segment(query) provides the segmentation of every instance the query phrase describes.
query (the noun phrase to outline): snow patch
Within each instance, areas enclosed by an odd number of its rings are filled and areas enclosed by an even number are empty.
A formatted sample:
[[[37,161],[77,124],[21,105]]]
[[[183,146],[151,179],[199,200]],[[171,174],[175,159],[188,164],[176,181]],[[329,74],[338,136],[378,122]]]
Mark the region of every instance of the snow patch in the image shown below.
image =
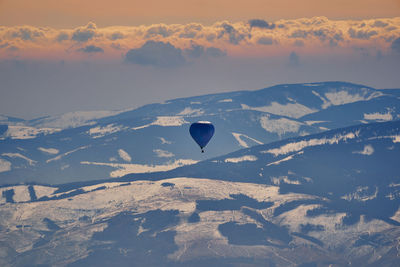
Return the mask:
[[[361,151],[354,151],[353,154],[357,154],[366,155],[370,156],[371,155],[374,153],[374,149],[373,149],[372,145],[365,145],[363,150]]]
[[[1,196],[4,191],[9,190],[13,190],[14,192],[12,199],[15,202],[26,202],[31,200],[30,195],[28,190],[28,186],[23,185],[20,185],[16,186],[6,187],[0,188],[0,203],[5,203],[4,198],[2,200]]]
[[[283,182],[287,184],[291,184],[300,185],[301,183],[297,180],[291,180],[287,177],[289,176],[281,176],[279,177],[271,177],[271,180],[272,184],[276,185],[280,185]]]
[[[28,162],[29,165],[32,166],[36,164],[38,162],[36,161],[31,159],[19,153],[2,153],[2,156],[5,156],[11,158],[20,158]]]
[[[241,138],[241,134],[236,133],[232,133],[232,134],[237,141],[238,141],[239,145],[245,148],[248,148],[249,147],[246,142],[244,142]]]
[[[39,135],[45,135],[50,134],[61,131],[61,129],[55,128],[37,128],[26,126],[13,126],[9,125],[4,137],[8,137],[12,139],[31,139],[35,138]]]
[[[355,102],[368,100],[384,95],[380,92],[375,92],[367,96],[368,92],[367,88],[362,88],[362,94],[351,94],[346,90],[334,91],[325,93],[325,97],[329,100],[332,105],[341,105]]]
[[[400,209],[398,209],[395,214],[391,217],[390,218],[400,223]]]
[[[315,83],[306,83],[304,84],[303,85],[303,86],[314,87],[320,86],[323,84]]]
[[[188,122],[184,120],[185,119],[180,116],[159,116],[156,121],[152,123],[152,125],[165,126],[180,126]]]
[[[157,157],[166,158],[175,156],[174,154],[168,151],[163,150],[159,149],[154,149],[153,152],[155,152],[157,155]]]
[[[324,123],[328,121],[305,121],[306,124],[310,126],[316,124]]]
[[[323,225],[325,231],[315,232],[312,236],[326,243],[333,244],[338,238],[342,241],[343,236],[337,237],[338,232],[337,227],[341,224],[343,219],[346,215],[346,213],[330,213],[311,217],[307,216],[307,212],[320,207],[320,205],[312,204],[314,205],[300,205],[294,209],[288,211],[278,216],[282,225],[289,225],[291,230],[294,232],[299,230],[300,225],[309,223],[310,224]],[[327,235],[327,233],[334,233],[334,236]]]
[[[187,107],[179,113],[176,115],[187,116],[199,116],[205,113],[204,112],[202,109],[193,109],[189,107]]]
[[[13,200],[16,202],[26,202],[31,200],[29,192],[27,186],[15,186],[11,188],[15,190],[14,191]]]
[[[42,119],[40,119],[38,124],[40,127],[63,128],[61,129],[72,128],[87,125],[94,124],[93,120],[98,119],[105,117],[116,115],[123,111],[78,111],[76,112],[71,112],[63,114],[59,116],[55,116],[49,117]]]
[[[378,194],[378,187],[375,187],[373,192],[372,193],[368,186],[358,186],[355,192],[347,194],[346,195],[341,197],[341,198],[346,200],[349,201],[355,200],[360,201],[364,201],[371,200],[376,198]]]
[[[59,150],[54,148],[48,148],[38,147],[38,150],[45,153],[54,155],[59,153]]]
[[[349,139],[354,139],[359,134],[350,133],[345,134],[347,135],[337,135],[331,138],[312,139],[308,140],[304,140],[297,142],[289,143],[278,148],[271,149],[264,151],[259,152],[262,153],[269,153],[274,155],[275,156],[287,154],[292,152],[296,152],[302,150],[307,147],[323,145],[328,144],[332,145],[333,144],[337,144],[342,141],[345,141]]]
[[[49,196],[53,194],[58,188],[45,186],[37,185],[35,185],[33,186],[37,199],[39,199],[45,196]]]
[[[60,168],[61,172],[62,171],[70,167],[70,165],[68,164],[63,164]]]
[[[276,133],[280,135],[291,132],[298,132],[302,124],[302,123],[285,118],[275,119],[270,119],[270,115],[267,115],[260,118],[261,127],[265,129],[268,132]]]
[[[245,148],[247,148],[250,146],[241,138],[244,137],[258,144],[263,144],[263,143],[259,141],[244,134],[236,133],[232,133],[232,134],[239,144],[241,146]]]
[[[227,163],[229,162],[230,163],[237,163],[245,161],[257,161],[258,158],[256,156],[252,155],[245,155],[245,156],[233,158],[227,158],[223,161]]]
[[[45,162],[48,163],[54,161],[59,160],[63,157],[67,156],[71,154],[80,150],[86,149],[91,145],[89,145],[85,146],[79,147],[75,149],[62,154],[48,160]]]
[[[82,161],[81,164],[88,165],[109,166],[117,169],[110,173],[110,176],[114,178],[123,176],[127,174],[134,173],[145,173],[152,172],[167,171],[181,166],[194,164],[198,162],[194,160],[188,159],[181,159],[162,165],[153,165],[131,164],[105,163],[95,162]]]
[[[161,140],[161,144],[172,144],[172,142],[167,140],[166,139],[162,137],[157,137]]]
[[[113,133],[120,131],[124,129],[124,127],[120,126],[114,126],[113,124],[109,124],[109,125],[102,127],[103,126],[99,126],[89,129],[89,131],[87,133],[93,138],[100,138]]]
[[[149,124],[137,127],[132,128],[133,130],[137,130],[145,128],[153,125],[156,126],[165,126],[163,127],[170,126],[180,126],[190,122],[185,121],[183,117],[179,116],[159,116],[155,121]]]
[[[323,102],[321,106],[322,109],[325,109],[332,105],[327,99],[321,96],[318,92],[314,91],[312,91],[313,94],[321,99],[322,102],[323,100]]]
[[[11,162],[8,161],[0,158],[0,172],[4,172],[12,170],[11,169]]]
[[[295,155],[299,155],[305,153],[302,151],[299,152],[289,156],[277,161],[267,164],[267,166],[276,165],[278,165],[283,162],[291,160]]]
[[[272,102],[269,106],[257,107],[251,107],[241,103],[242,109],[253,110],[257,111],[266,112],[278,115],[281,115],[293,118],[299,118],[305,115],[317,112],[319,110],[308,108],[308,107],[298,103],[293,103],[281,104],[277,102]]]
[[[386,113],[378,113],[380,112],[372,113],[365,113],[364,115],[364,119],[367,120],[387,121],[389,121],[394,120],[392,115],[389,111]]]
[[[119,155],[121,159],[122,159],[127,162],[131,162],[131,157],[125,150],[121,149],[119,149],[118,152]]]

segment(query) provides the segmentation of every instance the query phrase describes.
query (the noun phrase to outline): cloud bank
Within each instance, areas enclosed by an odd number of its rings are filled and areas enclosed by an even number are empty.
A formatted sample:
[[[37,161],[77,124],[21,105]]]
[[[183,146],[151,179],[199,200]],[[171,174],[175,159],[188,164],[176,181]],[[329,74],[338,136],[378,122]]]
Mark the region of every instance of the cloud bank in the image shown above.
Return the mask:
[[[86,25],[70,29],[56,29],[47,27],[17,26],[10,27],[0,26],[0,59],[75,59],[79,60],[87,54],[91,54],[91,58],[121,59],[121,52],[125,61],[134,64],[156,66],[179,66],[193,59],[219,57],[226,55],[233,57],[245,57],[249,56],[264,57],[279,54],[289,54],[293,51],[300,54],[349,53],[355,53],[355,51],[369,51],[369,53],[400,53],[400,17],[375,19],[358,21],[348,20],[330,20],[325,17],[314,17],[288,20],[279,20],[271,22],[261,19],[254,19],[238,22],[221,21],[210,25],[203,25],[198,23],[178,24],[161,24],[134,26],[119,26],[99,28],[94,22],[90,22]]]

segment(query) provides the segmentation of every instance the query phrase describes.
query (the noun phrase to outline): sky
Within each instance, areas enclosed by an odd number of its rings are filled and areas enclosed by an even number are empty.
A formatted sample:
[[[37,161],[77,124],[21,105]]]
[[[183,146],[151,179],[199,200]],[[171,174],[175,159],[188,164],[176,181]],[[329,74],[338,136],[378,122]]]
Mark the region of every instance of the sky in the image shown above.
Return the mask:
[[[400,0],[334,0],[330,1],[314,0],[283,0],[279,1],[263,0],[232,1],[220,0],[186,0],[156,1],[116,0],[112,1],[72,0],[0,0],[0,114],[30,119],[37,117],[81,110],[116,110],[133,108],[174,98],[239,90],[255,90],[282,83],[333,81],[337,80],[358,83],[377,88],[400,88]]]

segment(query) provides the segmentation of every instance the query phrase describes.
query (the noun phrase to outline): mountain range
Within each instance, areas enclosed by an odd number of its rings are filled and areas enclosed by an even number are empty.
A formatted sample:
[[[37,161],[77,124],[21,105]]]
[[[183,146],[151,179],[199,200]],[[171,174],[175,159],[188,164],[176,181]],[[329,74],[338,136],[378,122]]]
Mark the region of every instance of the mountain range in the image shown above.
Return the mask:
[[[0,184],[10,184],[32,182],[55,184],[123,176],[127,174],[170,170],[174,168],[232,152],[239,149],[286,139],[292,137],[309,135],[337,128],[366,123],[396,120],[400,118],[400,89],[380,90],[360,85],[341,82],[325,82],[321,83],[279,85],[255,91],[243,91],[200,96],[171,100],[164,103],[146,105],[133,110],[123,111],[74,112],[52,117],[45,117],[27,121],[4,116],[0,117]],[[190,123],[201,120],[209,120],[216,126],[216,134],[206,148],[206,154],[201,154],[188,133]]]
[[[11,266],[249,266],[397,266],[400,262],[400,119],[400,90],[378,90],[364,86],[340,82],[280,85],[256,91],[243,91],[178,99],[121,112],[74,113],[28,121],[5,117],[0,119],[3,126],[0,160],[0,266]],[[203,154],[188,134],[190,123],[199,120],[211,120],[217,129],[215,135]]]

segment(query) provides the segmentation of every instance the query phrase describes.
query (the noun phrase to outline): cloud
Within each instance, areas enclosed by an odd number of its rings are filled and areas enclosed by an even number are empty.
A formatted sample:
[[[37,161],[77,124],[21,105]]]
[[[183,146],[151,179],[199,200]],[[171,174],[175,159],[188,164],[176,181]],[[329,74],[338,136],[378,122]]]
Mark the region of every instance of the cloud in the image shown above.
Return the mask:
[[[176,67],[185,64],[186,60],[182,54],[182,50],[173,46],[168,41],[167,43],[154,41],[148,41],[141,47],[136,49],[132,49],[127,52],[125,58],[126,62],[145,66],[147,65],[161,67]]]
[[[122,55],[116,51],[120,50],[125,56],[131,47],[137,48],[148,41],[159,42],[173,44],[173,47],[181,51],[181,55],[174,58],[179,62],[184,62],[185,57],[192,60],[200,57],[233,56],[240,56],[257,53],[261,56],[269,56],[278,52],[283,55],[301,46],[305,49],[305,53],[339,53],[348,51],[354,47],[363,47],[367,50],[381,50],[383,54],[397,50],[390,47],[393,41],[400,36],[400,18],[386,18],[357,21],[347,20],[330,20],[324,17],[281,20],[270,22],[260,19],[238,22],[220,21],[210,25],[203,25],[198,23],[176,24],[160,24],[133,26],[114,26],[99,28],[92,22],[80,27],[59,30],[47,27],[19,26],[0,26],[0,36],[1,44],[8,43],[8,47],[12,46],[20,48],[18,55],[21,59],[42,57],[48,54],[49,58],[61,59],[71,55],[71,51],[79,54],[83,50],[76,50],[88,44],[92,44],[105,49],[103,57],[118,59]],[[16,55],[3,48],[1,59],[12,58]],[[100,56],[101,52],[91,54]]]
[[[378,34],[378,32],[374,30],[369,31],[367,30],[358,30],[360,31],[355,30],[352,28],[351,27],[348,31],[349,34],[351,38],[360,39],[362,39],[369,40],[370,38],[371,37]]]
[[[37,29],[28,27],[21,27],[14,30],[9,33],[12,39],[13,38],[18,38],[25,41],[33,41],[37,38],[45,36],[43,35],[45,34],[41,31]]]
[[[250,19],[249,22],[250,28],[257,27],[255,28],[268,29],[273,29],[277,26],[273,23],[268,23],[267,21],[260,19]]]
[[[297,30],[293,31],[291,35],[288,37],[293,38],[307,38],[307,37],[309,33],[308,31],[302,30]]]
[[[68,34],[64,32],[60,32],[57,36],[56,40],[59,42],[65,41],[69,39],[69,35]]]
[[[3,43],[0,43],[0,49],[3,48],[7,47],[8,45],[9,47],[9,43],[7,42]]]
[[[184,50],[185,54],[190,57],[197,58],[198,58],[204,55],[204,47],[205,46],[199,45],[192,43],[191,46],[191,48],[187,49]]]
[[[385,27],[389,25],[388,23],[383,22],[379,20],[376,20],[372,25],[372,27]]]
[[[298,66],[300,64],[300,60],[298,54],[296,52],[292,51],[289,56],[289,65],[292,66]]]
[[[157,26],[153,26],[148,29],[146,34],[146,38],[157,37],[155,36],[169,37],[173,32],[172,28],[171,30],[167,25],[155,25]]]
[[[209,47],[205,48],[204,46],[192,43],[190,48],[184,50],[184,54],[189,57],[193,58],[208,57],[214,57],[212,58],[226,56],[226,52],[222,51],[221,49],[214,47]]]
[[[392,50],[400,54],[400,37],[396,39],[392,42],[391,47]]]
[[[125,37],[123,33],[119,32],[115,32],[108,36],[109,39],[114,41],[120,39],[124,39]]]
[[[316,37],[318,38],[322,41],[325,41],[327,37],[328,33],[328,31],[326,29],[320,28],[315,30],[311,33]]]
[[[231,34],[236,32],[235,28],[231,25],[225,22],[225,24],[224,22],[221,26],[225,31],[226,33]]]
[[[291,32],[288,36],[290,38],[294,38],[298,39],[292,45],[299,46],[303,46],[307,43],[312,43],[316,39],[320,41],[321,43],[330,45],[328,47],[334,47],[338,46],[340,42],[344,40],[343,34],[341,30],[335,27],[335,28],[325,25],[322,27],[318,27],[312,26],[308,29],[297,29]],[[362,36],[362,31],[359,33],[352,32],[353,36],[358,37],[358,39],[366,37],[367,36]],[[374,33],[368,33],[372,36]],[[292,27],[295,28],[297,27]]]
[[[199,32],[200,32],[203,30],[203,26],[200,24],[195,23],[191,23],[189,24],[184,26],[184,27],[181,31],[180,29],[179,37],[182,38],[195,38]]]
[[[112,43],[111,42],[110,47],[117,50],[121,50],[122,48],[120,44],[118,43]]]
[[[321,16],[319,17],[305,18],[301,18],[297,20],[296,21],[303,25],[310,27],[319,26],[329,23],[329,19],[327,17]]]
[[[236,45],[238,45],[240,41],[244,40],[248,34],[239,32],[230,24],[226,22],[223,22],[220,26],[223,30],[219,32],[218,39],[224,38],[222,37],[227,36],[228,36],[229,43]]]
[[[105,51],[100,47],[98,47],[93,45],[89,45],[83,48],[78,49],[78,51],[86,53],[102,53]]]
[[[84,27],[77,28],[73,33],[71,39],[78,42],[86,42],[93,38],[95,36],[96,32],[96,26],[94,23],[90,22]]]
[[[338,45],[339,43],[340,42],[344,40],[344,38],[342,32],[337,32],[339,33],[335,33],[332,37],[329,38],[329,43],[330,47],[333,47]]]

